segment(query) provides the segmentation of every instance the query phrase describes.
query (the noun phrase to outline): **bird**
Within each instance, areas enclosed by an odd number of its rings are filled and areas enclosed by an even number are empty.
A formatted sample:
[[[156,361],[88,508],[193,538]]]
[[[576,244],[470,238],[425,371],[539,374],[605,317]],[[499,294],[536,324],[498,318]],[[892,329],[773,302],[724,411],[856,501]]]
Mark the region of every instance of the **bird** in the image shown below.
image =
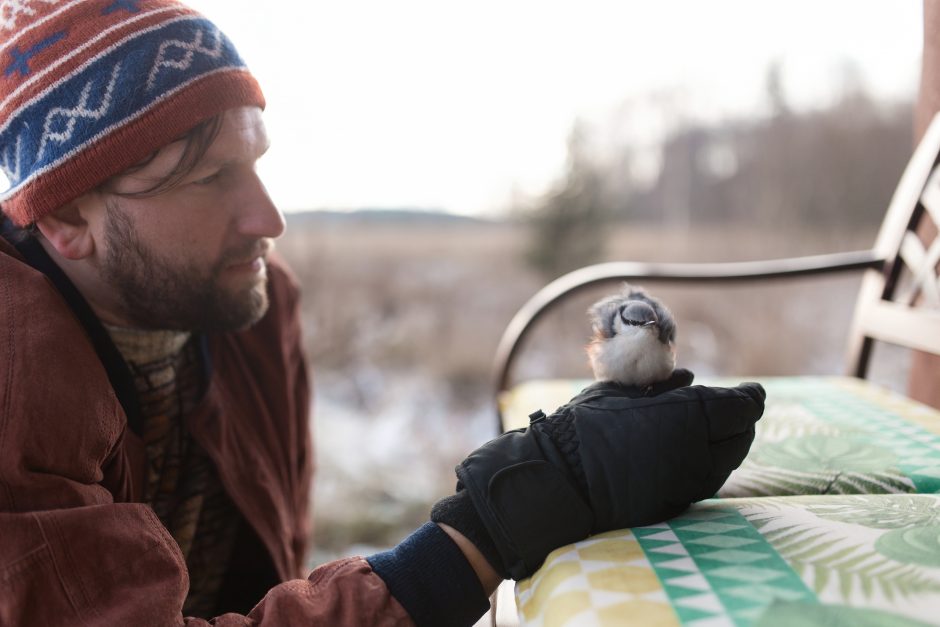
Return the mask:
[[[594,303],[588,310],[593,332],[592,338],[586,349],[596,381],[612,381],[622,385],[646,388],[669,378],[675,368],[676,360],[675,338],[677,329],[674,317],[662,302],[651,296],[642,288],[624,284],[621,293],[608,296]]]

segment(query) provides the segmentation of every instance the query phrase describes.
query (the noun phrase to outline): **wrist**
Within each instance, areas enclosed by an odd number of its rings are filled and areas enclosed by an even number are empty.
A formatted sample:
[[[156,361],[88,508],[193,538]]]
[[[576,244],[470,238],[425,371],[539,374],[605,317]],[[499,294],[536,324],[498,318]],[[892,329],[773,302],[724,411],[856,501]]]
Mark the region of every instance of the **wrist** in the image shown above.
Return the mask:
[[[474,547],[475,551],[482,555],[490,567],[503,579],[509,577],[499,552],[472,502],[470,494],[459,485],[457,492],[436,502],[432,508],[430,517],[431,521],[437,524],[443,529],[445,525],[459,534]]]
[[[486,595],[491,595],[496,589],[503,579],[490,564],[479,549],[464,535],[449,525],[442,523],[436,523],[453,541],[466,558],[471,567],[478,577]]]
[[[476,623],[481,616],[490,609],[489,590],[485,590],[480,579],[457,542],[439,526],[428,522],[390,550],[366,558],[372,569],[384,582],[389,592],[409,614],[417,627],[465,627]]]

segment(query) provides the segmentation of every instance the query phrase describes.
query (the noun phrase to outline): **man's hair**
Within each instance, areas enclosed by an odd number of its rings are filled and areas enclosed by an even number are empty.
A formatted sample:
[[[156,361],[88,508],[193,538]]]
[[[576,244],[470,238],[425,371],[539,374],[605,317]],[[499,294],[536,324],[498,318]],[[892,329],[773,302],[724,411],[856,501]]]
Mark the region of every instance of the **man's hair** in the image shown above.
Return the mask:
[[[128,198],[145,198],[155,196],[171,190],[180,184],[198,165],[218,135],[222,124],[222,114],[218,114],[195,126],[180,139],[186,142],[183,153],[172,170],[166,175],[147,189],[135,192],[117,192],[112,187],[114,180],[144,168],[155,158],[159,151],[152,152],[147,158],[124,171],[117,174],[100,185],[97,190],[116,196]]]
[[[142,169],[155,158],[159,150],[150,154],[146,159],[102,183],[95,191],[101,191],[111,195],[127,198],[145,198],[155,196],[175,188],[196,168],[218,135],[222,124],[222,114],[218,114],[194,126],[181,140],[186,143],[182,154],[172,170],[165,176],[148,188],[137,192],[117,192],[111,188],[114,180],[119,177]],[[23,227],[9,229],[15,242],[39,235],[39,230],[34,222]]]

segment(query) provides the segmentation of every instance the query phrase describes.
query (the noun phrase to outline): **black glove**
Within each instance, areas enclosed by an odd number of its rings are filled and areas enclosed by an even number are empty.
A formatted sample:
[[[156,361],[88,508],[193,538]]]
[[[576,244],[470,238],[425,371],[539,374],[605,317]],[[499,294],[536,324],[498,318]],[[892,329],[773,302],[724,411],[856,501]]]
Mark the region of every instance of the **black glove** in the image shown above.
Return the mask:
[[[746,455],[754,436],[754,425],[763,413],[765,392],[758,383],[744,383],[734,388],[691,386],[692,373],[678,369],[668,381],[642,390],[604,381],[590,386],[550,416],[535,412],[529,427],[505,433],[474,451],[457,468],[458,494],[438,503],[432,511],[432,521],[450,524],[476,544],[498,572],[518,580],[533,574],[551,550],[602,531],[653,524],[676,516],[694,502],[713,496]]]

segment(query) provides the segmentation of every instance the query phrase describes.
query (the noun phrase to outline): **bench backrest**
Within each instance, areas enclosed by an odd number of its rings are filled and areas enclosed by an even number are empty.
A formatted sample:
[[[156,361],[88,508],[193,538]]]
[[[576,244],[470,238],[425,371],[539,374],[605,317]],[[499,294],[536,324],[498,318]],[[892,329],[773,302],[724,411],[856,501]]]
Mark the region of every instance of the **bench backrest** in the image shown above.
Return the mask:
[[[940,355],[940,280],[937,273],[940,260],[940,239],[937,235],[937,228],[940,224],[940,168],[937,163],[940,152],[940,113],[932,122],[909,162],[894,193],[873,249],[876,256],[885,260],[881,269],[867,269],[860,289],[849,337],[847,359],[849,373],[863,378],[867,371],[874,340],[882,341],[922,351]]]

